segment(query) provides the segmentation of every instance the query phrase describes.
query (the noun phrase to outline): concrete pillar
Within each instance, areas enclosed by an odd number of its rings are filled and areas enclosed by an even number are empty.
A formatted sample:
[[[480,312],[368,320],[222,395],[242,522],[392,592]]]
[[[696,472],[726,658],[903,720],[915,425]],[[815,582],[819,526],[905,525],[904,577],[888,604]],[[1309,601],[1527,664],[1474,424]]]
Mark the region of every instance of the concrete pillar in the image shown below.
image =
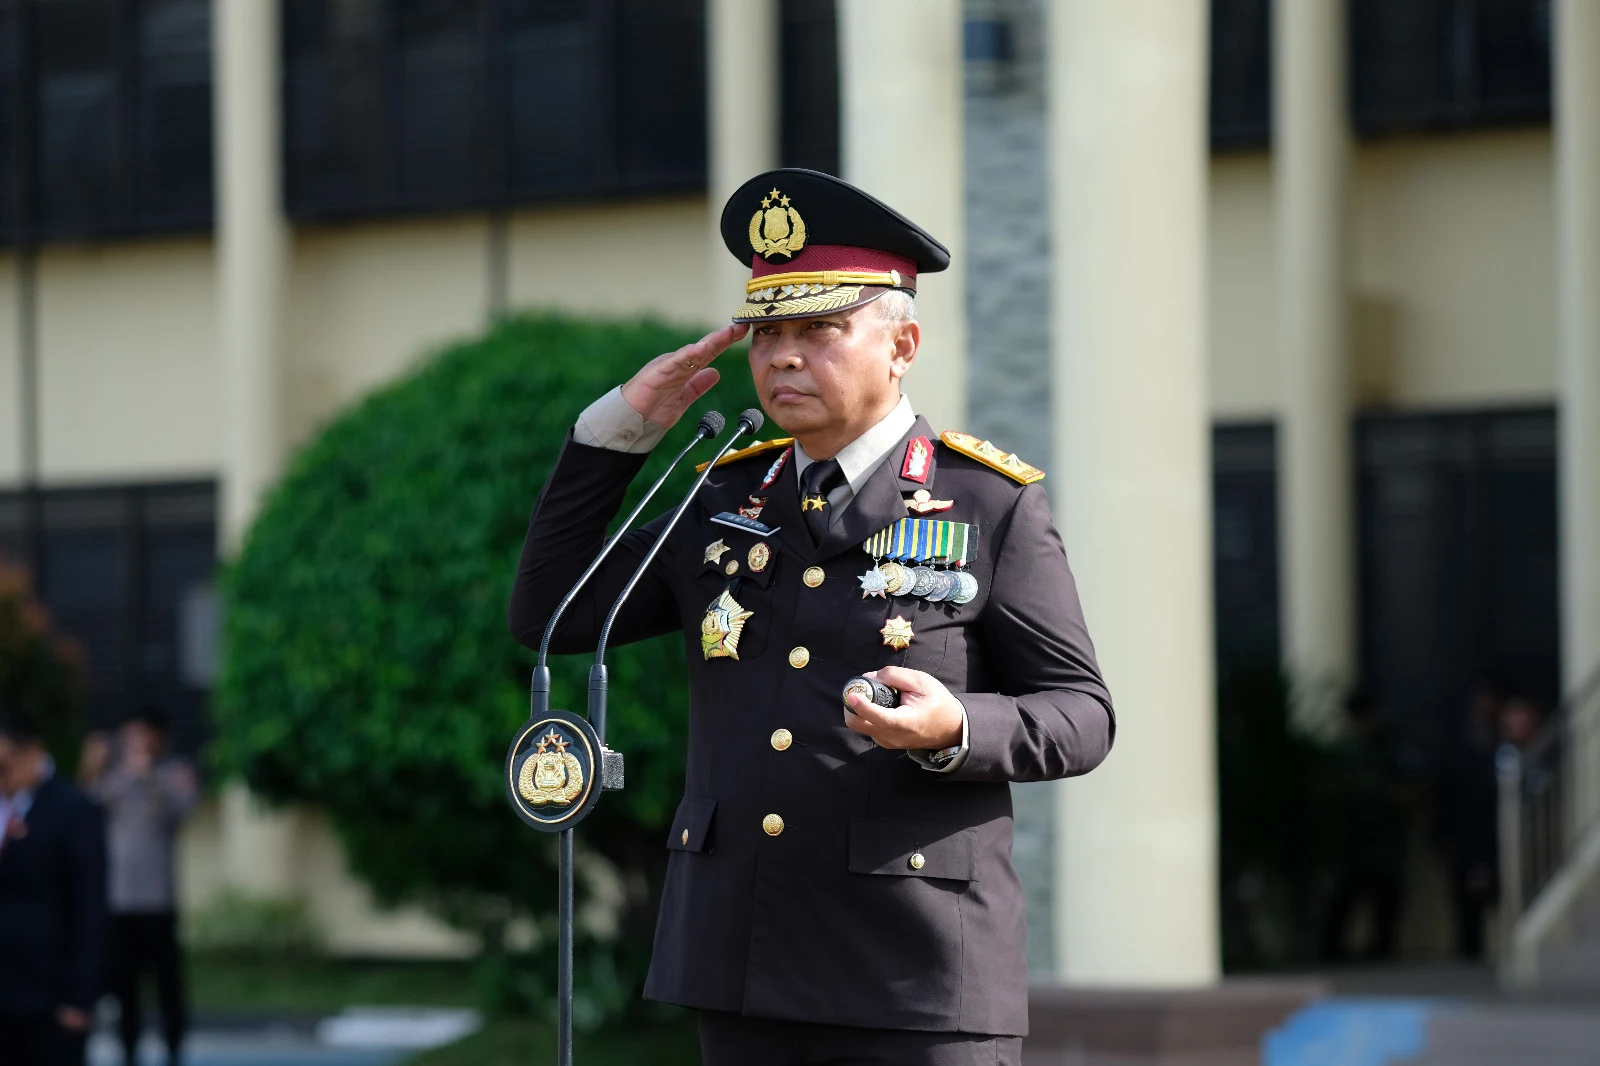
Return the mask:
[[[1180,987],[1213,982],[1219,971],[1217,895],[1209,448],[1203,271],[1207,153],[1205,119],[1206,5],[1162,0],[1073,0],[1048,6],[1050,176],[1048,213],[1053,259],[1053,396],[1055,457],[1049,485],[1089,624],[1120,717],[1116,744],[1106,764],[1087,776],[1058,786],[1054,928],[1057,975],[1067,983]]]
[[[905,387],[919,413],[927,417],[936,430],[964,428],[966,417],[966,367],[967,329],[964,226],[965,172],[963,125],[964,92],[961,3],[957,0],[838,0],[842,177],[887,202],[931,233],[953,251],[949,270],[919,278],[918,312],[924,340]]]
[[[780,71],[778,0],[708,0],[706,13],[708,40],[708,168],[709,178],[708,225],[711,271],[707,324],[724,325],[741,302],[751,269],[748,256],[742,264],[727,253],[719,232],[721,211],[731,193],[752,176],[779,165]]]
[[[1349,683],[1355,676],[1353,524],[1347,325],[1346,173],[1347,153],[1344,0],[1277,0],[1274,9],[1274,154],[1279,289],[1278,334],[1283,370],[1278,440],[1278,478],[1284,663],[1300,681]]]
[[[224,555],[236,552],[267,488],[279,477],[283,455],[281,343],[288,231],[280,194],[278,5],[251,0],[218,0],[213,9],[217,278],[223,445],[221,547]],[[237,784],[226,793],[223,809],[225,881],[253,894],[281,895],[290,891],[294,836],[290,818],[261,810]]]
[[[1558,337],[1558,425],[1562,668],[1564,693],[1573,694],[1600,666],[1600,94],[1600,5],[1591,0],[1558,0],[1555,12],[1555,133]],[[1600,806],[1600,767],[1573,764],[1572,824],[1583,827]],[[1593,759],[1593,745],[1574,745],[1573,759]],[[1593,715],[1592,700],[1581,710]]]

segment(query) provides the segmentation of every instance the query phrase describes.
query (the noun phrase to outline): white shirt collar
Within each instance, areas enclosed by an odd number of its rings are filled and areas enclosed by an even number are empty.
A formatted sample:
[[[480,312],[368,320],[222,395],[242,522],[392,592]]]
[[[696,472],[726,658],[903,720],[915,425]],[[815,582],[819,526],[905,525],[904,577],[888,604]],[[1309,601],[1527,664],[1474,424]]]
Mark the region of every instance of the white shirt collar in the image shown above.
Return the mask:
[[[861,486],[911,427],[916,423],[916,417],[908,398],[903,394],[894,409],[875,425],[842,449],[835,457],[853,493],[859,491]],[[795,447],[796,475],[802,473],[813,461],[796,442]]]

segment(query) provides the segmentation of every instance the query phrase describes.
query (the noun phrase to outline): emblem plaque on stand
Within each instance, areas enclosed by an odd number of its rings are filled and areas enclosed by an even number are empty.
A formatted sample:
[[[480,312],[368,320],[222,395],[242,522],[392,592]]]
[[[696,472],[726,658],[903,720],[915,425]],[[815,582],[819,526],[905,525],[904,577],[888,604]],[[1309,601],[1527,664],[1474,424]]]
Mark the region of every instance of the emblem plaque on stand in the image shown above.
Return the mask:
[[[507,796],[518,815],[528,826],[546,832],[557,832],[571,828],[590,813],[603,790],[618,790],[622,784],[622,756],[604,747],[589,720],[567,711],[551,710],[525,723],[508,750],[506,762]]]

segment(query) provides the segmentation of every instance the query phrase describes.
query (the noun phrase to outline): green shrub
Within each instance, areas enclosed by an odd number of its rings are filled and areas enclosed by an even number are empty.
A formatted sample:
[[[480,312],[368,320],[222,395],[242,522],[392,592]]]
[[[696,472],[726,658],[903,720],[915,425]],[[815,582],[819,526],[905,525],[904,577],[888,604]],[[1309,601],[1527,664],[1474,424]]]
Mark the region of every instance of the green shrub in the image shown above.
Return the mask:
[[[75,644],[55,633],[48,615],[35,598],[25,571],[0,560],[0,702],[26,711],[35,718],[48,748],[65,773],[71,773],[76,767],[80,750],[81,655]]]
[[[189,949],[232,956],[263,959],[310,956],[320,953],[323,938],[304,901],[256,897],[232,887],[218,893],[204,906],[185,916],[185,941]]]
[[[652,323],[598,324],[547,315],[504,321],[485,337],[448,348],[404,380],[368,396],[301,451],[269,499],[223,584],[227,607],[223,667],[216,699],[217,762],[271,801],[313,803],[330,815],[355,869],[384,903],[416,902],[484,939],[491,1006],[548,1000],[553,979],[554,839],[524,828],[506,806],[500,777],[505,747],[528,712],[527,685],[532,658],[506,632],[506,603],[529,512],[578,413],[648,359],[700,335]],[[637,999],[665,867],[664,833],[681,794],[686,707],[681,640],[671,637],[620,649],[611,657],[608,741],[627,756],[627,790],[607,796],[579,832],[579,847],[599,852],[627,886],[619,927],[580,939],[578,980],[588,982],[580,1011],[594,1021]],[[677,427],[635,483],[630,501],[658,474],[701,410],[714,405],[730,415],[755,402],[743,356],[736,350],[719,361],[726,379]],[[554,706],[583,709],[588,658],[553,659]],[[514,960],[505,933],[520,919],[532,919],[536,943]],[[664,509],[685,491],[693,472],[687,463],[653,509]]]

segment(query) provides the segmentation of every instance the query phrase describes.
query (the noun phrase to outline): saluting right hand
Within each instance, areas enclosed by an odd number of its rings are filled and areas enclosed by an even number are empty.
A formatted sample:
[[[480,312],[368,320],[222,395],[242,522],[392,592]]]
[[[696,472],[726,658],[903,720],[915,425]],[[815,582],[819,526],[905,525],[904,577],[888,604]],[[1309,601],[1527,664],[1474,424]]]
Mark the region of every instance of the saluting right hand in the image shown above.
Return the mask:
[[[679,420],[687,409],[717,383],[721,374],[708,366],[719,355],[748,332],[748,324],[731,324],[708,334],[700,340],[651,360],[622,387],[622,395],[632,409],[650,423],[669,428]]]

